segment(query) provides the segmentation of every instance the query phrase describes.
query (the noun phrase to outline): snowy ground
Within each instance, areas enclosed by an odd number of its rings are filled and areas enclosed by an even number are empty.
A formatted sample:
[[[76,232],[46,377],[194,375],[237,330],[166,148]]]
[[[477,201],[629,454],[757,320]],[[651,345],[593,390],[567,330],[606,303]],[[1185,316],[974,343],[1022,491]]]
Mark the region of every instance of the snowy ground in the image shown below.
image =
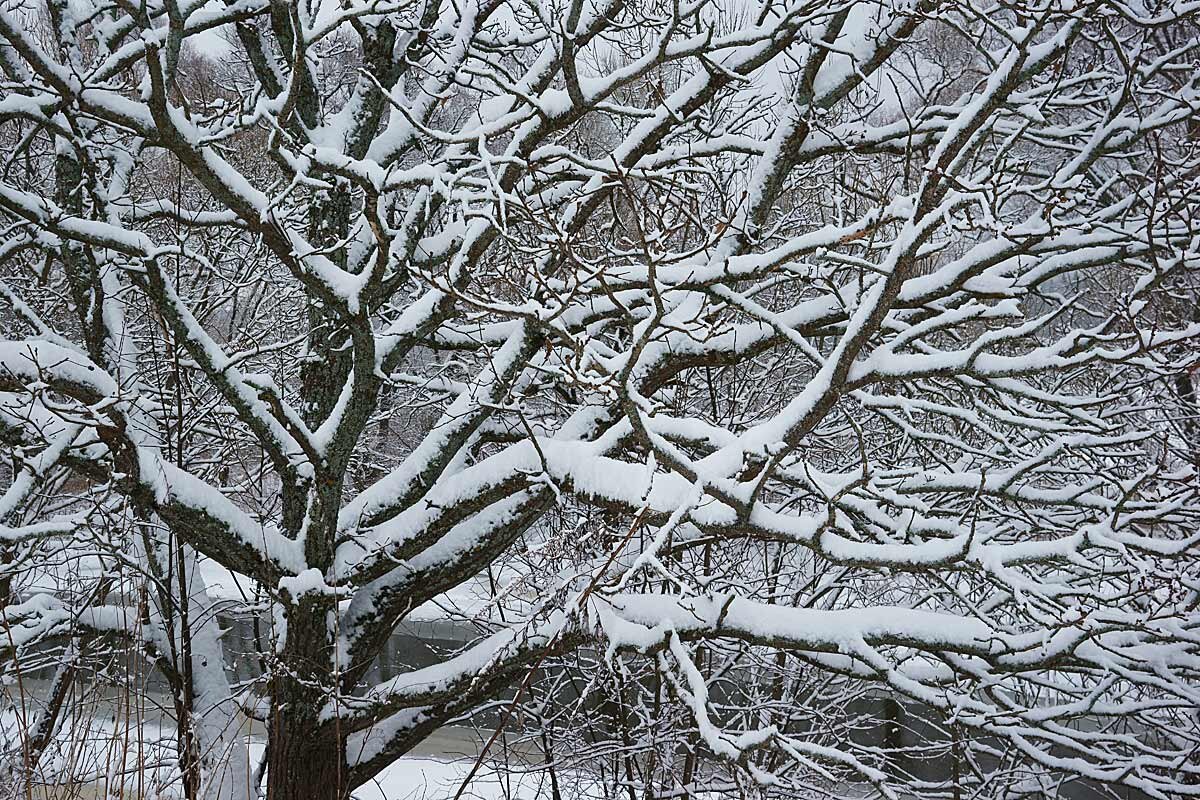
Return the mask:
[[[362,800],[389,800],[435,798],[453,798],[473,763],[464,760],[448,761],[426,758],[405,758],[385,770],[375,784],[362,787],[355,795]],[[500,770],[490,765],[481,768],[472,779],[462,796],[490,800],[503,798],[526,799],[550,797],[544,774]]]
[[[404,758],[385,770],[377,780],[360,788],[353,795],[359,800],[431,800],[454,797],[470,769],[472,763],[462,760],[448,761],[431,758]],[[491,766],[481,768],[461,796],[473,800],[532,800],[549,796],[549,792],[538,775],[499,772]],[[86,784],[77,784],[69,786],[44,784],[33,788],[32,797],[61,800],[66,797],[88,800],[115,797],[110,788],[124,786],[123,797],[134,798],[170,797],[172,792],[153,790],[140,795],[137,787],[127,784],[113,784],[105,780],[99,780]]]
[[[33,787],[32,798],[83,799],[120,797],[147,800],[178,797],[172,786],[173,733],[165,712],[152,701],[123,706],[112,697],[92,701],[68,716],[39,772],[40,785]],[[454,797],[476,761],[484,734],[472,729],[450,727],[437,732],[409,755],[389,767],[373,782],[354,792],[357,800],[431,800]],[[522,761],[503,765],[504,747],[494,747],[461,796],[473,800],[529,800],[550,795],[544,774]],[[0,741],[21,751],[17,731],[29,722],[9,703],[0,715]],[[260,730],[250,730],[246,740],[253,764],[258,762],[265,745]]]

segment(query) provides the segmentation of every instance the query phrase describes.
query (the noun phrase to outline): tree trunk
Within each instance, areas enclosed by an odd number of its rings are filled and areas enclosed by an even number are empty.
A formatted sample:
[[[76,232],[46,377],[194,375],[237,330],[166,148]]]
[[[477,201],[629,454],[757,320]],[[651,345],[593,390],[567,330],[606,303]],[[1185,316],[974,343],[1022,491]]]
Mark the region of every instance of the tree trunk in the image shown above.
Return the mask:
[[[314,714],[283,713],[272,725],[268,758],[267,800],[344,800],[349,796],[348,771],[344,765],[343,750],[334,732],[330,730],[317,735],[312,732],[319,727]]]
[[[327,598],[309,593],[290,605],[285,645],[273,678],[272,693],[273,708],[268,757],[267,800],[344,800],[349,794],[349,772],[345,765],[344,744],[335,725],[321,720],[321,712],[336,685],[332,664],[333,647],[326,622]]]

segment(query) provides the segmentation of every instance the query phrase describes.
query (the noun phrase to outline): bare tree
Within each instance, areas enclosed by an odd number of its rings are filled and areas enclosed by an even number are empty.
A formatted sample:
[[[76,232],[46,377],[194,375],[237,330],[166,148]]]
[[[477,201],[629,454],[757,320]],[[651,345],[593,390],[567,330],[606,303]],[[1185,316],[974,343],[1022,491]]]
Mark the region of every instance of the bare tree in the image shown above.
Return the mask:
[[[1187,419],[1195,404],[1178,377],[1195,367],[1197,232],[1198,13],[1190,3],[732,0],[430,0],[51,3],[46,14],[17,2],[0,9],[0,118],[12,155],[2,177],[0,434],[17,467],[0,506],[6,603],[0,655],[12,662],[57,640],[128,643],[168,677],[179,725],[178,766],[189,796],[267,798],[344,798],[446,723],[502,700],[566,714],[537,671],[577,654],[621,723],[596,731],[627,755],[611,787],[621,796],[685,796],[697,786],[701,753],[713,788],[782,795],[834,790],[845,781],[936,796],[991,784],[1030,794],[1075,777],[1164,797],[1200,795],[1198,485]],[[394,629],[418,607],[474,582],[488,587],[487,635],[437,664],[373,683],[368,676]],[[955,776],[937,782],[891,766],[903,743],[856,739],[856,697],[919,705],[946,733]],[[275,620],[256,685],[231,685],[204,563],[244,583],[243,611]],[[88,552],[104,567],[70,591],[37,592],[38,554]],[[239,735],[242,715],[260,716],[269,731],[265,769],[252,770]],[[639,729],[663,738],[657,750],[618,737]]]

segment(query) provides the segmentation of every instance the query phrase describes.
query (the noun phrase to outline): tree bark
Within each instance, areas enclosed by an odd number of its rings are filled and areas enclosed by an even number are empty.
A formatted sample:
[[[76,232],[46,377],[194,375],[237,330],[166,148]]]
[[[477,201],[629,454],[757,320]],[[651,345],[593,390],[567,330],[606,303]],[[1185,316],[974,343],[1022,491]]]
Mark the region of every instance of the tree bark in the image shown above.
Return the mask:
[[[285,644],[274,679],[267,781],[267,800],[343,800],[350,794],[349,771],[346,767],[344,741],[336,725],[322,720],[321,713],[328,699],[337,689],[333,667],[333,648],[326,622],[327,597],[309,594],[290,604]]]
[[[270,751],[268,757],[267,800],[345,800],[349,795],[348,772],[344,764],[344,749],[332,729],[313,736],[313,730],[322,730],[313,711],[320,711],[309,706],[296,708],[279,716],[272,724]]]

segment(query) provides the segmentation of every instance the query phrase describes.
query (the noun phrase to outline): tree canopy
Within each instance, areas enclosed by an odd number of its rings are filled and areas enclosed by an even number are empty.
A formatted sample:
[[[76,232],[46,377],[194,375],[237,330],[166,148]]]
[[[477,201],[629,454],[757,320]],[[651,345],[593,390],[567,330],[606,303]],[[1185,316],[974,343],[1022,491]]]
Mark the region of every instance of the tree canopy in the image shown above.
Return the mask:
[[[1195,384],[1200,248],[1200,12],[1192,2],[921,0],[231,0],[53,1],[0,8],[0,134],[10,154],[0,176],[0,439],[13,467],[0,502],[0,658],[12,667],[60,641],[56,686],[70,680],[99,643],[124,642],[168,677],[179,719],[179,769],[190,797],[344,798],[446,723],[488,707],[530,701],[533,675],[586,653],[598,685],[621,674],[669,746],[623,743],[643,772],[620,779],[620,796],[670,797],[712,789],[787,798],[856,782],[886,796],[1036,795],[1076,778],[1165,798],[1200,795],[1200,477]],[[962,772],[937,783],[892,768],[888,751],[850,736],[849,698],[885,696],[925,709]],[[435,663],[377,682],[370,671],[395,628],[420,607],[470,595],[478,639]],[[260,677],[241,685],[226,672],[218,614],[266,618]],[[238,733],[245,715],[266,721],[267,757],[256,769]],[[238,583],[240,600],[209,591],[214,574]],[[46,589],[51,563],[74,570]],[[703,752],[704,770],[670,761]]]

